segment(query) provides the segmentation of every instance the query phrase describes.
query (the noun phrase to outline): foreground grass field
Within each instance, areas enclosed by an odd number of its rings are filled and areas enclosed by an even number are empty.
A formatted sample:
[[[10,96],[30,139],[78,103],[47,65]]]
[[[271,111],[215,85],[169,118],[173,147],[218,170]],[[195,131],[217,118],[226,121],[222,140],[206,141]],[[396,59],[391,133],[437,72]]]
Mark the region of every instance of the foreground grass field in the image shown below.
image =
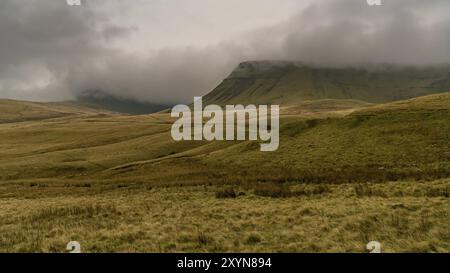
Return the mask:
[[[0,218],[0,252],[65,252],[66,244],[72,240],[80,241],[83,252],[282,252],[367,252],[365,245],[372,240],[380,241],[383,252],[450,252],[450,232],[449,228],[450,210],[450,179],[429,182],[410,181],[372,184],[346,184],[336,185],[290,184],[282,187],[292,195],[281,194],[278,186],[271,184],[255,184],[222,186],[153,187],[148,184],[64,184],[59,182],[3,184],[0,188],[0,204],[2,211]],[[224,190],[238,193],[234,199],[232,195],[216,195]]]

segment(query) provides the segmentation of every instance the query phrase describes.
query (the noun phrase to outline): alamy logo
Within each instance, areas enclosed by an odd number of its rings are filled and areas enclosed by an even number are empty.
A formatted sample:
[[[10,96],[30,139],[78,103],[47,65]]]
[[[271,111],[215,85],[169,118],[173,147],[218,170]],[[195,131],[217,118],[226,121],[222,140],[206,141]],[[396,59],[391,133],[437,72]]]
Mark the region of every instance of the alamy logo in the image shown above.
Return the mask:
[[[380,6],[382,5],[382,1],[380,0],[367,0],[367,4],[371,6]]]
[[[81,0],[66,0],[67,4],[67,5],[72,6],[80,6],[82,4]]]
[[[261,143],[261,151],[274,151],[278,149],[279,143],[279,105],[270,105],[270,126],[268,123],[269,118],[268,113],[269,107],[261,104],[258,108],[254,105],[242,106],[244,105],[226,105],[225,112],[219,105],[209,105],[203,108],[202,97],[195,97],[194,101],[193,114],[190,107],[186,105],[178,105],[173,107],[171,115],[174,118],[180,118],[173,124],[171,132],[172,137],[175,141],[188,140],[205,140],[209,141],[218,140],[247,140],[247,135],[249,140],[260,140],[266,143]],[[192,115],[193,117],[193,133],[192,130]],[[204,118],[210,119],[204,123]],[[248,129],[246,125],[248,122]]]

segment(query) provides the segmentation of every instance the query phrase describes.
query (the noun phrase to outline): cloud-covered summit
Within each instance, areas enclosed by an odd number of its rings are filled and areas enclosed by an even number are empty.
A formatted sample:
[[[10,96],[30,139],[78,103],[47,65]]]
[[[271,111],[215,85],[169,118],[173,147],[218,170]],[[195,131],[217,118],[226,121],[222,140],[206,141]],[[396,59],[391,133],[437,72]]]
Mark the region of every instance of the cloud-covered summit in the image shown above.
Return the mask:
[[[211,1],[203,0],[108,1],[104,0],[94,1],[84,0],[83,7],[70,7],[62,0],[1,0],[0,8],[0,97],[37,100],[59,100],[70,99],[87,90],[101,90],[118,97],[161,103],[191,102],[193,96],[206,94],[244,60],[287,60],[307,62],[322,65],[351,65],[365,63],[389,63],[423,65],[450,62],[450,2],[446,0],[423,1],[419,0],[383,0],[384,5],[379,7],[368,6],[365,0],[284,0]]]

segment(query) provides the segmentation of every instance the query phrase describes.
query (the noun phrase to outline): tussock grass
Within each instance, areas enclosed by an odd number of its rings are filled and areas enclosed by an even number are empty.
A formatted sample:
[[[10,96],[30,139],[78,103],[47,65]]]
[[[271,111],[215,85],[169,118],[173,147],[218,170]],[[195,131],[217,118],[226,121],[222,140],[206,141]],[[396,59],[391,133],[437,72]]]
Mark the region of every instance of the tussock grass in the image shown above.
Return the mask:
[[[329,187],[325,185],[310,185],[304,186],[304,185],[293,187],[286,184],[276,183],[259,183],[255,185],[254,193],[259,196],[277,198],[283,198],[305,196],[311,196],[324,194],[330,191]]]
[[[237,195],[234,189],[230,188],[229,189],[221,190],[217,191],[216,194],[216,198],[236,198],[237,196]]]
[[[67,188],[63,182],[48,182],[48,188],[30,188],[28,184],[0,184],[0,205],[2,209],[0,216],[0,252],[65,252],[66,243],[73,240],[81,242],[83,252],[365,252],[365,245],[372,240],[381,242],[383,252],[450,252],[450,233],[448,229],[450,212],[450,203],[443,190],[450,186],[450,179],[434,181],[403,181],[369,184],[334,184],[322,185],[289,183],[281,186],[289,188],[289,192],[303,192],[307,194],[290,195],[289,198],[269,198],[255,194],[255,184],[229,186],[236,192],[244,191],[248,194],[235,198],[216,198],[215,193],[229,188],[214,185],[155,187],[148,191],[147,184],[136,184],[130,188],[120,188],[105,184],[91,187]],[[2,195],[6,192],[16,194],[24,189],[28,192],[27,197],[12,198]],[[360,187],[362,194],[355,193]],[[46,191],[45,195],[40,194],[42,190]]]

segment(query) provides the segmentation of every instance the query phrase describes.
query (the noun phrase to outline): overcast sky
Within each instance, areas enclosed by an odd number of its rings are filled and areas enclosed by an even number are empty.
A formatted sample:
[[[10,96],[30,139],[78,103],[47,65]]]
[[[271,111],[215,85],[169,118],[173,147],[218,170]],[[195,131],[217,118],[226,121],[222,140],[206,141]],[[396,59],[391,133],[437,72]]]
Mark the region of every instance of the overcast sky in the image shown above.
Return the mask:
[[[47,101],[74,99],[77,94],[86,90],[98,89],[118,96],[146,101],[167,103],[190,102],[193,96],[203,95],[211,90],[241,62],[249,60],[290,60],[310,62],[322,65],[350,65],[370,62],[375,63],[381,62],[420,65],[450,62],[450,0],[383,0],[383,6],[370,6],[363,0],[84,0],[82,7],[68,6],[65,0],[0,0],[0,98],[8,98]]]

